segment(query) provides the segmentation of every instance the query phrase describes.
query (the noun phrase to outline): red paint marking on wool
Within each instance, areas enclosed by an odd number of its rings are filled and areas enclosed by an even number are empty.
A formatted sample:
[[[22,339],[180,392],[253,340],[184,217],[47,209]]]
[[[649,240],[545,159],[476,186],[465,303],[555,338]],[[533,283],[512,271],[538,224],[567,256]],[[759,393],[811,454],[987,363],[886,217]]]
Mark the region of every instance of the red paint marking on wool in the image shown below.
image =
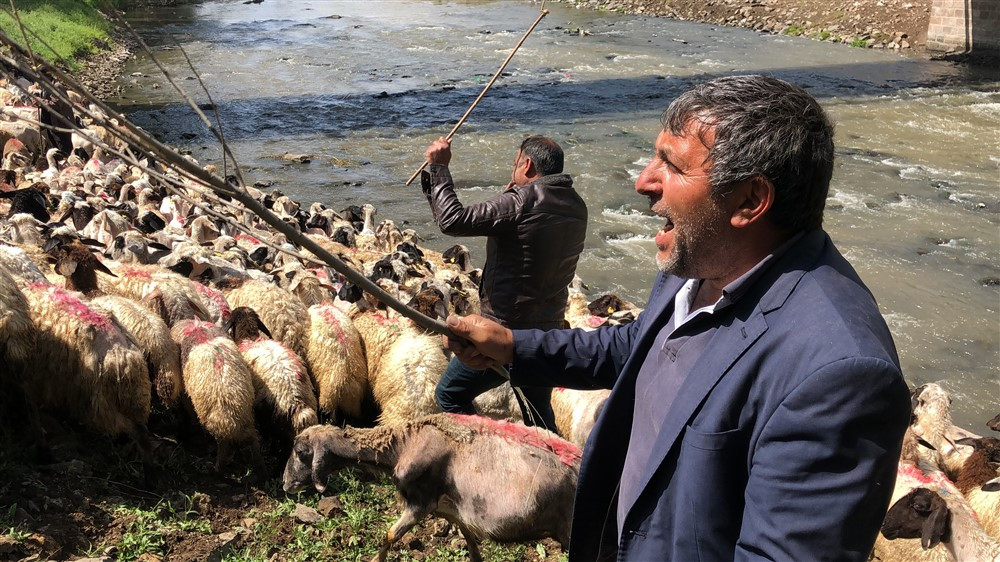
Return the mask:
[[[56,307],[86,323],[108,333],[112,332],[113,328],[111,321],[106,317],[89,308],[85,303],[65,290],[53,286],[48,288],[48,297]]]
[[[215,352],[213,360],[213,369],[215,373],[221,377],[226,363],[225,358],[221,352],[221,347],[216,346],[214,350]]]
[[[510,441],[526,444],[555,454],[564,465],[571,466],[579,462],[582,456],[581,450],[573,444],[553,436],[545,435],[535,428],[528,427],[521,424],[499,421],[480,416],[457,414],[448,414],[455,423],[473,428],[484,433],[492,433]]]
[[[185,326],[181,333],[183,339],[191,341],[192,345],[199,345],[207,343],[217,335],[210,328],[214,326],[208,322],[194,321],[190,324]]]
[[[329,276],[327,274],[323,269],[317,268],[313,268],[308,270],[313,273],[316,277],[320,279],[329,280]]]
[[[588,325],[595,328],[601,326],[604,322],[604,318],[596,316],[589,316],[587,320]]]
[[[223,294],[200,283],[194,283],[197,292],[202,295],[210,299],[219,308],[222,319],[227,319],[230,317],[231,313],[230,307]]]
[[[151,273],[147,270],[136,268],[125,265],[120,267],[116,270],[116,274],[120,276],[147,279],[151,279]]]
[[[335,328],[335,337],[338,343],[344,346],[348,345],[348,340],[347,335],[341,324],[341,318],[337,313],[337,309],[331,305],[322,305],[317,311],[324,322]]]
[[[245,234],[239,234],[234,238],[238,241],[245,241],[254,244],[260,244],[260,241],[256,238],[252,236]]]

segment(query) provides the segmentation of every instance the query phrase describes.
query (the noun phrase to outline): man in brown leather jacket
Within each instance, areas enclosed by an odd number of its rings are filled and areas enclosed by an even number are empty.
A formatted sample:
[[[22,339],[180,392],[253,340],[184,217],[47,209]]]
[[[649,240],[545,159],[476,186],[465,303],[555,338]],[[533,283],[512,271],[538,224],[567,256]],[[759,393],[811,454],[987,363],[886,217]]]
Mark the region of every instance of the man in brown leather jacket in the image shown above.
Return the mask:
[[[480,288],[482,314],[512,329],[550,329],[563,327],[569,285],[574,275],[586,234],[587,205],[572,187],[572,177],[563,173],[563,152],[557,143],[545,137],[533,136],[523,140],[515,158],[511,181],[499,195],[480,203],[464,207],[458,199],[448,167],[451,157],[450,141],[444,138],[436,140],[425,152],[429,167],[422,175],[422,188],[430,204],[436,222],[443,233],[455,236],[487,236],[487,255]],[[445,412],[476,414],[472,401],[476,396],[503,383],[504,379],[495,373],[473,370],[456,359],[451,361],[436,389],[437,402]],[[550,400],[551,388],[522,388],[528,404],[520,403],[525,420],[555,430]]]

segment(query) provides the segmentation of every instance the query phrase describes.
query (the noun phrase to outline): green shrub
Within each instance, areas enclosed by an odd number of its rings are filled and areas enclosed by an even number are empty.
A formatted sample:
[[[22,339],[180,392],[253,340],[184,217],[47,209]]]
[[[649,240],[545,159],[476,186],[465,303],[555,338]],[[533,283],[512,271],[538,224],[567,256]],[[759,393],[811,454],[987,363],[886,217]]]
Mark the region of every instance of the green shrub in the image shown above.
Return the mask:
[[[866,48],[868,45],[867,40],[859,38],[855,38],[848,44],[852,47],[861,48]]]

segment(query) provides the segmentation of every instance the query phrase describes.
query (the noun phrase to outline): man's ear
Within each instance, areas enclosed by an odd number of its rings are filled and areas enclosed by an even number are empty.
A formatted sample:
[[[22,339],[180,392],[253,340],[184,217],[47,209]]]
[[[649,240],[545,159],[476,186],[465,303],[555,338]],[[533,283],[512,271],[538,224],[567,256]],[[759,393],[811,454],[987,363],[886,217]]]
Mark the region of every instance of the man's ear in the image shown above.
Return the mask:
[[[522,156],[521,165],[523,169],[525,177],[532,178],[538,175],[538,173],[530,156],[523,154]]]
[[[757,175],[737,184],[727,197],[732,203],[731,225],[735,228],[744,228],[762,219],[767,212],[773,205],[775,196],[775,190],[772,182],[763,176]]]

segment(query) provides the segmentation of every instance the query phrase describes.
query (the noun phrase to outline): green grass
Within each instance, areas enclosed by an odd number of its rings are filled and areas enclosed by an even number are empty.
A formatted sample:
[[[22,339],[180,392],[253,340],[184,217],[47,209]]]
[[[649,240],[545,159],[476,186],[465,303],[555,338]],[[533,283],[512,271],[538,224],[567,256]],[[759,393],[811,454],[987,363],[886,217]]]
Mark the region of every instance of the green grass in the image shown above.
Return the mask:
[[[75,60],[97,52],[96,44],[107,43],[112,26],[96,8],[104,8],[110,5],[120,9],[127,4],[127,0],[15,0],[14,4],[25,29],[43,38],[48,47],[28,33],[29,46],[35,54],[50,62],[66,60],[71,68],[76,69]],[[0,30],[24,47],[24,37],[9,5],[9,0],[1,3],[3,10],[0,14]]]
[[[867,40],[859,38],[856,38],[849,42],[850,47],[862,48],[866,48],[868,45]]]
[[[783,29],[781,33],[786,35],[795,36],[800,36],[804,33],[804,29],[801,27],[793,24],[788,26]]]
[[[823,30],[818,33],[817,37],[820,41],[824,41],[828,39],[831,35],[830,31],[824,30]]]

